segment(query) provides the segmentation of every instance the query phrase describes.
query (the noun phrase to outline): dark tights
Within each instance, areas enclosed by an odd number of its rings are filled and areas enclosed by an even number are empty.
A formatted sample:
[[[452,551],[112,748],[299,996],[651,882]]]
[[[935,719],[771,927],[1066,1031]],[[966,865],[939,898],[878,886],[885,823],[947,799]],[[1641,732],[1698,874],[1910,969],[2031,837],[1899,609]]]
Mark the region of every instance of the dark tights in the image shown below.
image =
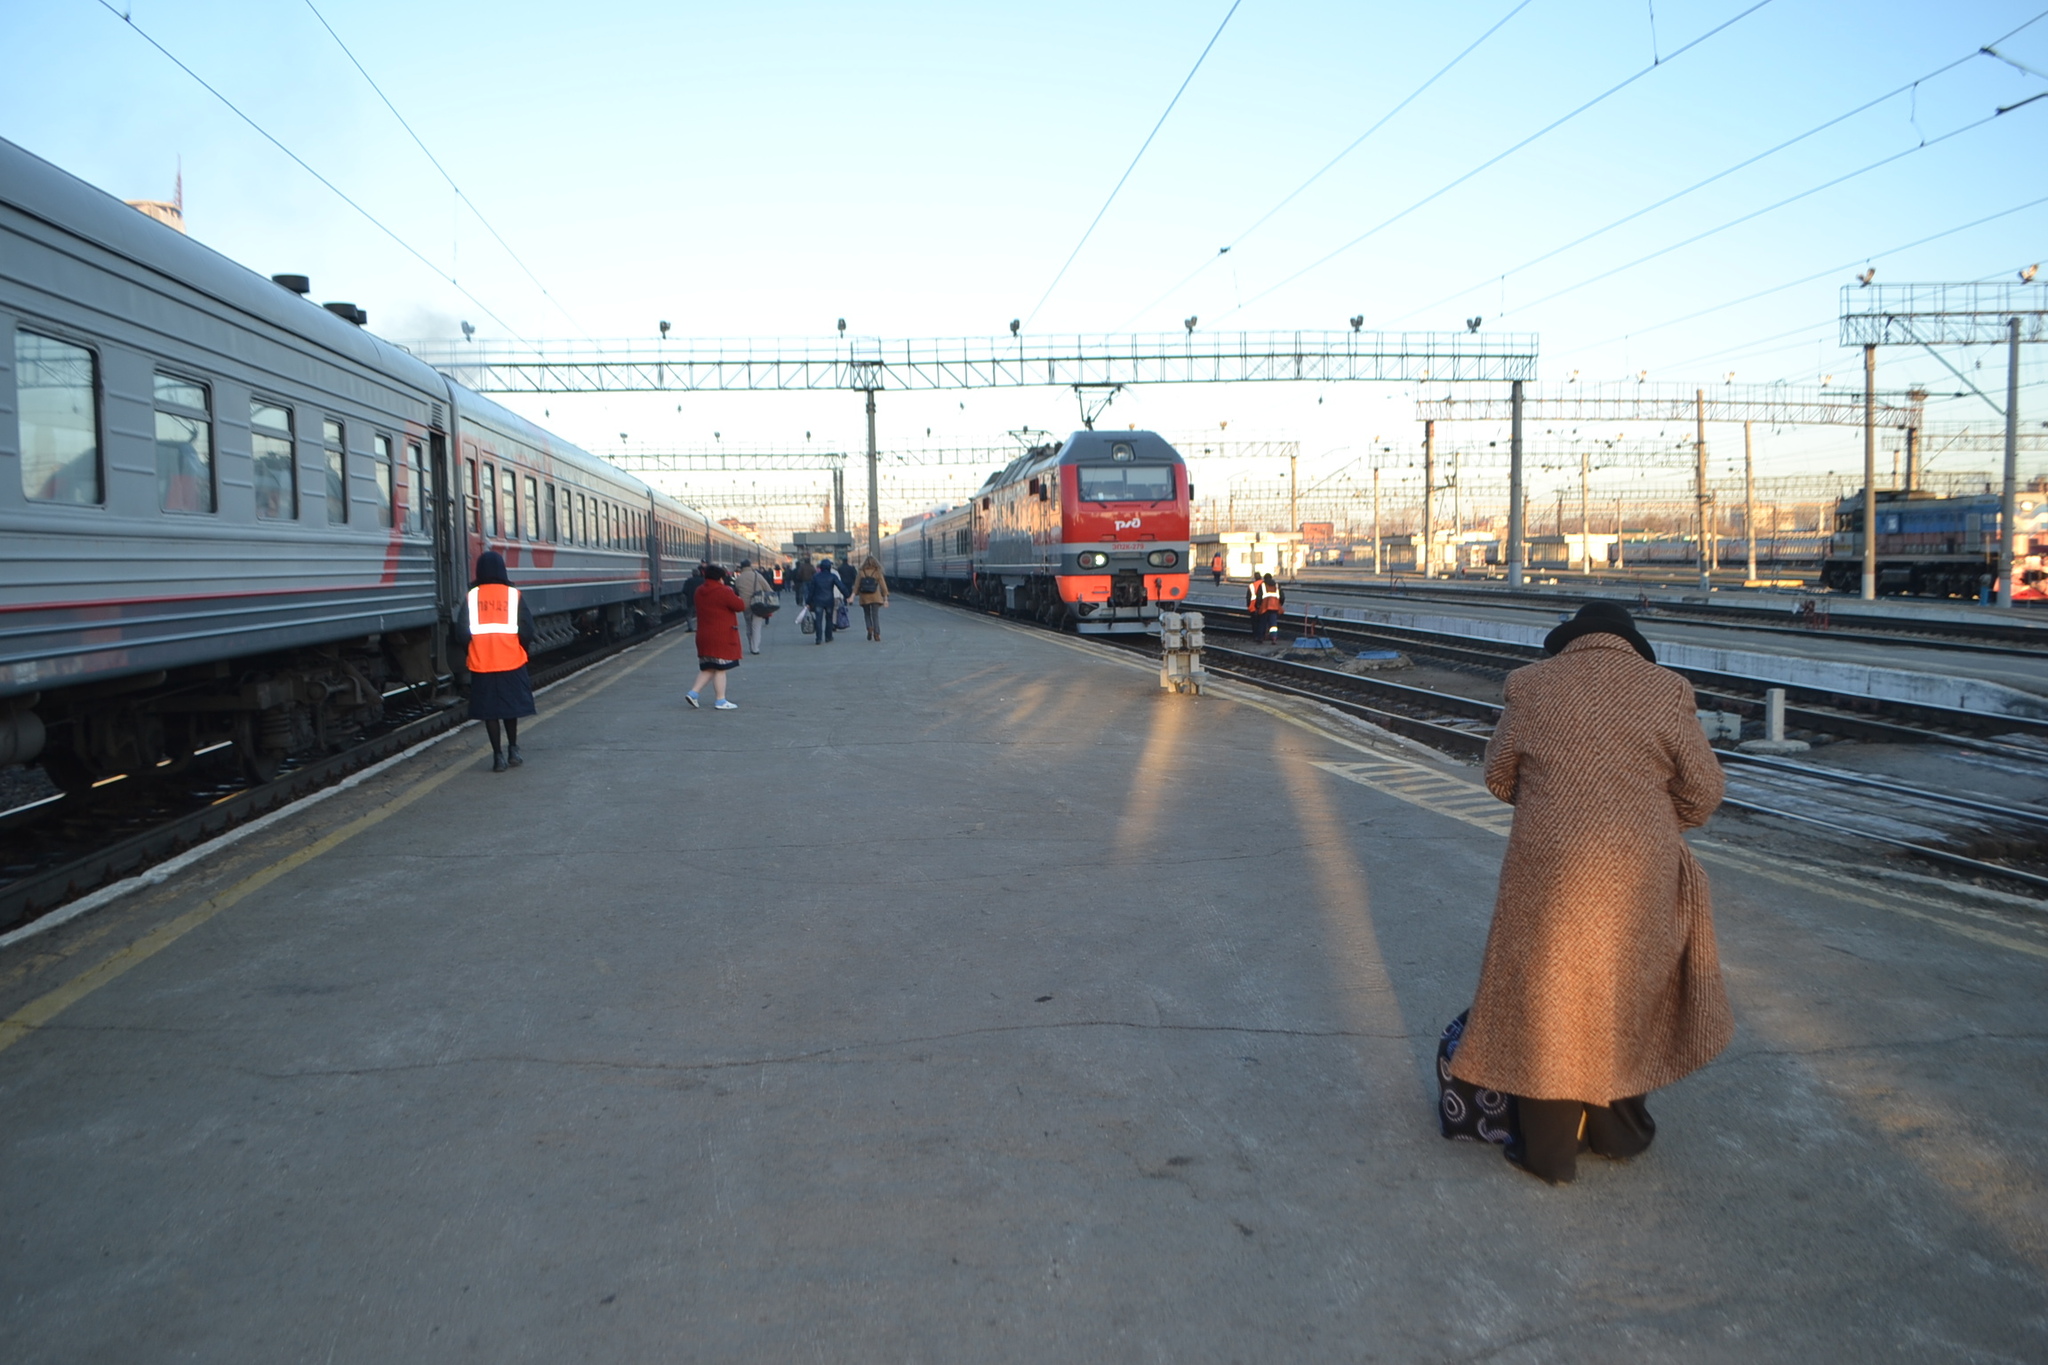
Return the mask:
[[[1657,1128],[1647,1110],[1644,1097],[1628,1097],[1602,1107],[1573,1100],[1517,1099],[1519,1138],[1507,1146],[1506,1155],[1511,1162],[1555,1185],[1574,1181],[1577,1156],[1582,1147],[1609,1159],[1626,1160],[1648,1149]]]
[[[517,734],[518,723],[516,718],[507,718],[502,721],[494,718],[483,721],[494,754],[502,753],[500,730],[502,724],[504,735],[504,741],[516,747],[518,740]]]

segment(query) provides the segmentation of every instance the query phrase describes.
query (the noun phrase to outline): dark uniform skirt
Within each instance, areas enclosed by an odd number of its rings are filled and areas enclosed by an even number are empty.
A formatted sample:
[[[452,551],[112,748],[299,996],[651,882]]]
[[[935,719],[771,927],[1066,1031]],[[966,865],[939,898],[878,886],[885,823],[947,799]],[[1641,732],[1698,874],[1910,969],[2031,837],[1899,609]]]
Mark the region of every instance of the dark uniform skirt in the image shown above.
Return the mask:
[[[526,666],[510,670],[490,672],[478,671],[471,673],[469,716],[476,720],[521,718],[536,715],[536,709]]]

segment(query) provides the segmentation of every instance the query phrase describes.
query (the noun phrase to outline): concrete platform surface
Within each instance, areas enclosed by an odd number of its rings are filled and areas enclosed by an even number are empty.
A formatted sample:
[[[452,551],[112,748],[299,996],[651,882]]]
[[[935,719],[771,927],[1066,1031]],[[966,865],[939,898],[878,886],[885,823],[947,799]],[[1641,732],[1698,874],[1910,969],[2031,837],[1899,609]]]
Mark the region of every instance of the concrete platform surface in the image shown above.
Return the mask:
[[[1554,1190],[1434,1131],[1432,1063],[1439,1028],[1470,1000],[1508,823],[1464,767],[1416,755],[1317,708],[1251,693],[1175,698],[1118,650],[898,598],[881,644],[800,645],[786,621],[732,679],[737,713],[688,710],[689,640],[667,636],[548,693],[519,771],[493,776],[472,729],[92,914],[0,952],[0,1356],[9,1361],[1585,1361],[2042,1360],[2048,1336],[2048,1111],[2044,920],[2022,905],[1745,852],[1737,823],[1704,835],[1740,1034],[1721,1061],[1651,1100],[1661,1135],[1633,1164],[1586,1159],[1578,1185]]]

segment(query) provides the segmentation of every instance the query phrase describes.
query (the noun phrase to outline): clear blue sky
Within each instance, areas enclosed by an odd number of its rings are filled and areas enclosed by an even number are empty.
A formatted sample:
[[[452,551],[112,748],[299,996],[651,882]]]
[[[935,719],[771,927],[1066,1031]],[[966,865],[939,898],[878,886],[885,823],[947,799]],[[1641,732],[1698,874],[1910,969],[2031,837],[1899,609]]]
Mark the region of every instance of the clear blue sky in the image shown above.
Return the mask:
[[[450,336],[465,317],[485,336],[649,335],[660,318],[695,336],[826,335],[841,315],[855,332],[887,336],[991,335],[1032,310],[1230,6],[1195,4],[430,4],[318,0],[322,13],[561,306],[549,302],[456,198],[301,0],[133,1],[134,20],[504,319],[504,327],[365,223],[94,0],[1,6],[0,134],[123,198],[168,197],[181,156],[191,234],[258,271],[309,273],[317,297],[353,299],[388,337]],[[1542,334],[1543,376],[1809,382],[1856,367],[1834,336],[1839,288],[1869,261],[1882,281],[1999,278],[2048,255],[2048,204],[1903,250],[1894,248],[2047,195],[2048,99],[1597,284],[1587,279],[2048,90],[2048,81],[1982,55],[1764,161],[1534,267],[1525,262],[1966,55],[2040,13],[2033,1],[1939,5],[1775,0],[1539,140],[1306,274],[1299,271],[1648,64],[1747,9],[1752,0],[1658,0],[1621,0],[1536,0],[1255,233],[1246,229],[1517,4],[1339,5],[1245,0],[1032,330],[1173,329],[1190,313],[1205,327],[1326,328],[1362,312],[1369,327],[1459,328],[1464,318]],[[1314,451],[1413,437],[1409,394],[1394,388],[1156,389],[1119,398],[1111,417],[1178,433],[1231,421],[1232,434],[1298,436]],[[629,428],[637,441],[859,441],[857,399],[747,394],[674,405],[625,398],[549,404],[553,424],[594,445]],[[989,442],[1010,426],[1074,426],[1066,392],[884,397],[886,443]],[[1778,459],[1834,468],[1854,439],[1814,432],[1780,439]],[[2012,60],[2048,73],[2048,18],[2001,45]],[[1885,383],[1936,379],[1939,367],[1901,350],[1882,353]],[[1676,325],[1657,325],[1819,272],[1822,278]]]

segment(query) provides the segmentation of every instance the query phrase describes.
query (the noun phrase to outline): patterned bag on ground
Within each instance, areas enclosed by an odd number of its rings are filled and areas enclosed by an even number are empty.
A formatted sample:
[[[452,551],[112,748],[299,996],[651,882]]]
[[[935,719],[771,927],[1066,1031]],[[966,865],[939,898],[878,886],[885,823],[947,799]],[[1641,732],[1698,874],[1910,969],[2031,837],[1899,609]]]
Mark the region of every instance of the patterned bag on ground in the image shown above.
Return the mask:
[[[1445,1028],[1440,1038],[1437,1059],[1437,1074],[1440,1088],[1439,1115],[1441,1134],[1446,1139],[1506,1144],[1518,1136],[1514,1097],[1498,1091],[1476,1087],[1451,1075],[1451,1064],[1467,1024],[1469,1010],[1462,1013]]]

